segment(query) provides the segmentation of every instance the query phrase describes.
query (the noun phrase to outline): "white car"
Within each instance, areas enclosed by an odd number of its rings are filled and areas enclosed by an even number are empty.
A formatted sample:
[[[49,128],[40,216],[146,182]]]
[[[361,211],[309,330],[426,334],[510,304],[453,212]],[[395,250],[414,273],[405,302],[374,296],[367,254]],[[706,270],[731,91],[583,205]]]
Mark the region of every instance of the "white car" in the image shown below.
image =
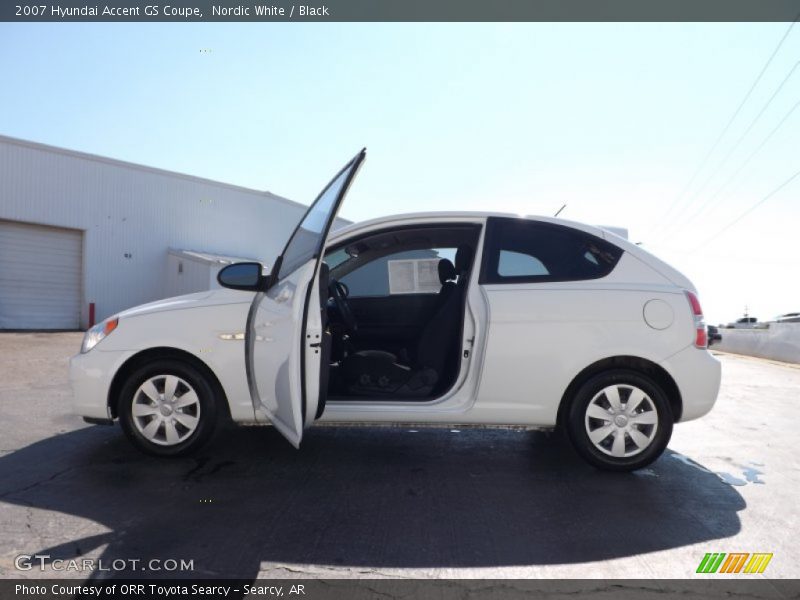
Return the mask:
[[[635,245],[605,230],[559,219],[479,213],[408,214],[352,225],[329,236],[331,222],[366,153],[362,151],[335,176],[310,208],[267,275],[259,263],[236,263],[220,271],[218,279],[225,288],[164,300],[130,309],[91,328],[71,366],[75,410],[90,422],[119,421],[131,441],[142,450],[159,455],[185,454],[205,443],[222,417],[241,423],[270,423],[297,447],[307,428],[318,423],[498,426],[565,429],[579,455],[598,468],[632,471],[657,459],[668,444],[674,423],[698,418],[713,408],[720,382],[720,364],[707,350],[706,330],[695,288],[683,275]]]
[[[757,317],[749,317],[745,316],[738,319],[734,322],[728,324],[725,328],[740,329],[753,329],[758,328],[759,323]]]

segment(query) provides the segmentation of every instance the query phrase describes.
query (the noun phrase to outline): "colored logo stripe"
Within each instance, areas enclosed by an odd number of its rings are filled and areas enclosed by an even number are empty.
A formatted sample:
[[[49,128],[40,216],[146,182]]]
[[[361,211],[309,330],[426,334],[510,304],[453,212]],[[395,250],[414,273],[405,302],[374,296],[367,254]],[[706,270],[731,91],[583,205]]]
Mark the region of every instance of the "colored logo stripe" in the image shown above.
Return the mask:
[[[723,573],[739,573],[743,567],[749,555],[748,553],[729,553],[725,561],[722,565],[720,572]]]
[[[697,570],[697,573],[716,573],[721,563],[725,556],[725,553],[706,553]]]
[[[771,553],[759,553],[757,554],[752,554],[751,558],[744,571],[746,573],[763,573],[772,558],[773,554]]]
[[[729,574],[736,574],[740,573],[751,574],[756,574],[763,573],[774,555],[771,553],[732,553],[728,554],[724,553],[706,553],[700,563],[696,571],[698,573],[711,574],[719,572]]]

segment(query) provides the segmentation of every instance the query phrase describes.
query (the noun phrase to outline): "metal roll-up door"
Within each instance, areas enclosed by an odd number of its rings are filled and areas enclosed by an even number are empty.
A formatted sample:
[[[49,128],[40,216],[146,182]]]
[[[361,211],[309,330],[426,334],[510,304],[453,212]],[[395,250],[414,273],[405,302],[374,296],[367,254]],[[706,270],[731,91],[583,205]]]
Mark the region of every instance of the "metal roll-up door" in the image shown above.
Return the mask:
[[[82,231],[0,220],[0,329],[79,329],[81,311]]]

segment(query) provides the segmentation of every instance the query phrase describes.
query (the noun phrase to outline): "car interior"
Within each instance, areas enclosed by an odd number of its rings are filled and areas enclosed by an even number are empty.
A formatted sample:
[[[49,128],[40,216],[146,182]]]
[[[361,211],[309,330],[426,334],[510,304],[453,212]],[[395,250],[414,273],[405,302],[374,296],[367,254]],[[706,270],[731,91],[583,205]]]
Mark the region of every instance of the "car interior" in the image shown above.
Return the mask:
[[[418,226],[374,232],[328,250],[323,263],[321,284],[327,283],[328,296],[324,311],[331,338],[330,348],[323,351],[323,359],[329,362],[327,389],[328,400],[397,400],[426,401],[442,395],[456,382],[461,362],[461,343],[468,281],[472,273],[480,226],[454,225]]]

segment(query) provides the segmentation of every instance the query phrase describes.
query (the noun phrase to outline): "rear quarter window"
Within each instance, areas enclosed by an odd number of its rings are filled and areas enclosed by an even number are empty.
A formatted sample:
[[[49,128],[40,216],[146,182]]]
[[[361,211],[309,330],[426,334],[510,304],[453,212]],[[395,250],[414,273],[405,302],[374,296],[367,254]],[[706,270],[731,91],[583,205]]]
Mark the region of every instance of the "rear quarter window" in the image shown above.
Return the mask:
[[[602,238],[565,226],[522,219],[491,217],[488,221],[486,241],[480,283],[513,283],[592,280],[604,277],[612,271],[622,256],[623,250]]]

